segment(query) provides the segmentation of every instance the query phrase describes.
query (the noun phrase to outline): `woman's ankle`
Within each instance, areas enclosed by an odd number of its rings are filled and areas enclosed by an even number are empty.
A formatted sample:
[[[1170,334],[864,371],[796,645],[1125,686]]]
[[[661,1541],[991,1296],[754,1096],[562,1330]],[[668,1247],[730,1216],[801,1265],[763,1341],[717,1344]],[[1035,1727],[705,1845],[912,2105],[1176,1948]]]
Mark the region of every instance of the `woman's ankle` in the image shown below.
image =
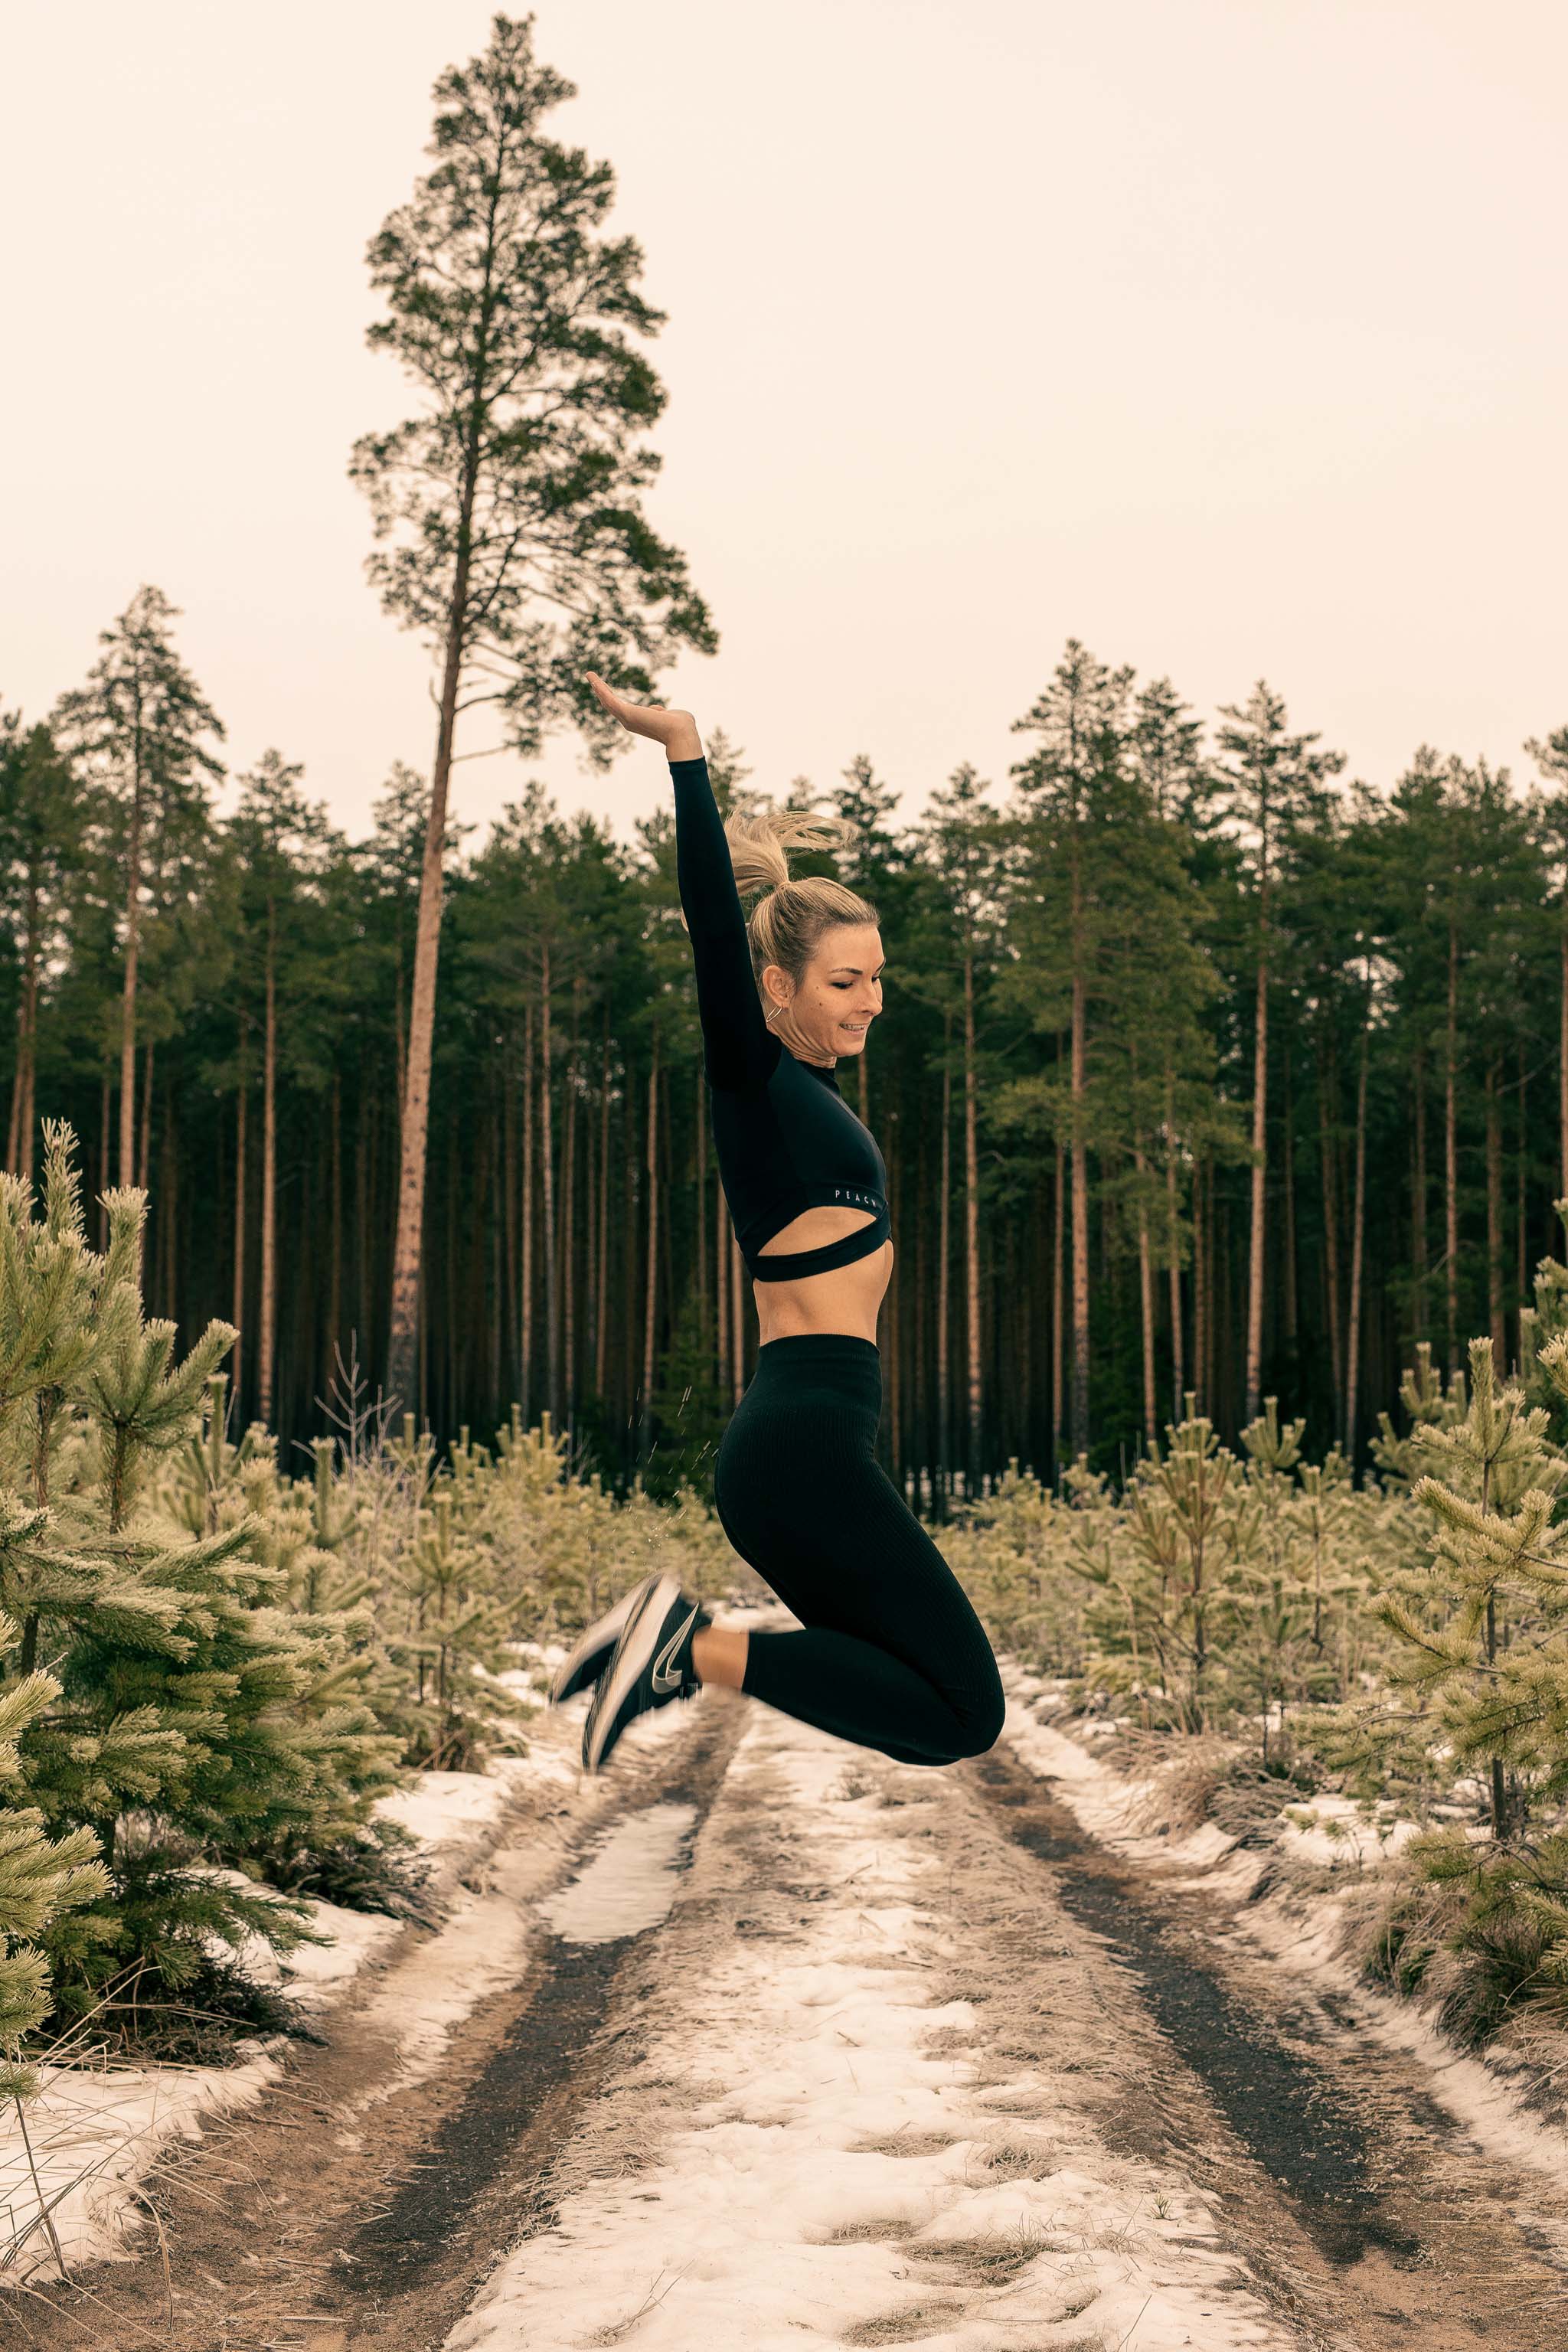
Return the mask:
[[[710,1624],[700,1629],[692,1640],[690,1654],[692,1668],[700,1682],[742,1690],[750,1633],[744,1629],[731,1629]]]

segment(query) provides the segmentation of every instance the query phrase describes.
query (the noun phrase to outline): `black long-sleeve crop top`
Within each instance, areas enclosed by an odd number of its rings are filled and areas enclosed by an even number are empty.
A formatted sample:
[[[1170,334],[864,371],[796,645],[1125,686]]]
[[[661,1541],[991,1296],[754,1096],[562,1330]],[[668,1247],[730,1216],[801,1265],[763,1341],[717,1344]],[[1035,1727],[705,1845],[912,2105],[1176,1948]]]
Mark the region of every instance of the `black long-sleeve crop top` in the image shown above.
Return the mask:
[[[703,757],[668,762],[675,793],[678,883],[691,940],[713,1135],[721,1181],[743,1260],[753,1279],[793,1279],[838,1268],[879,1249],[891,1234],[885,1165],[873,1136],[843,1098],[833,1068],[794,1056],[766,1024],[758,991],[731,857]],[[847,1205],[874,1213],[873,1222],[837,1241],[808,1250],[762,1255],[763,1245],[805,1210],[817,1205]]]

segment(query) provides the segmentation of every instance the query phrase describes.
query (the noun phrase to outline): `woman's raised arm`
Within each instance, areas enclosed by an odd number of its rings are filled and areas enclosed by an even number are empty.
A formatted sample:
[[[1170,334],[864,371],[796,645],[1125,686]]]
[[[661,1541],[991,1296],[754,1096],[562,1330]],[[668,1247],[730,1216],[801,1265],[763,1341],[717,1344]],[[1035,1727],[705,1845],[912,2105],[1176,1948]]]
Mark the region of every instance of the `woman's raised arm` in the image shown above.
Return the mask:
[[[586,674],[598,699],[630,730],[662,743],[669,764],[676,810],[678,885],[691,941],[708,1079],[714,1088],[734,1089],[765,1085],[777,1066],[782,1046],[763,1018],[731,855],[692,714],[628,702],[593,673]]]

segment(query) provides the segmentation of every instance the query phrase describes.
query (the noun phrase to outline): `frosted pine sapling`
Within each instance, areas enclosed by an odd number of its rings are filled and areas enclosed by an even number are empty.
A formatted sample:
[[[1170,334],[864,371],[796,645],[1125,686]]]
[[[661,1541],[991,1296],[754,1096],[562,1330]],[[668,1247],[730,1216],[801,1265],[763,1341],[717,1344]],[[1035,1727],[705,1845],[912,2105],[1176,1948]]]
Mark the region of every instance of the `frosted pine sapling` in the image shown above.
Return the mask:
[[[1258,1507],[1256,1544],[1239,1567],[1232,1650],[1237,1674],[1244,1685],[1250,1680],[1258,1696],[1263,1763],[1269,1762],[1270,1717],[1278,1705],[1281,1749],[1286,1742],[1287,1707],[1300,1693],[1300,1654],[1311,1629],[1311,1602],[1307,1582],[1308,1559],[1296,1510],[1296,1477],[1306,1422],[1300,1417],[1281,1428],[1276,1397],[1264,1399],[1264,1411],[1240,1433],[1248,1458],[1244,1475]]]
[[[47,2016],[50,2005],[49,1965],[38,1940],[55,1916],[108,1893],[110,1880],[92,1832],[83,1826],[53,1842],[47,1836],[42,1814],[33,1806],[14,1809],[0,1802],[0,2099],[29,2096],[36,2088],[36,2072],[24,2059],[22,2044]],[[17,1743],[27,1726],[58,1694],[60,1685],[53,1675],[36,1670],[13,1681],[0,1675],[0,1790],[22,1779]],[[0,1660],[17,1644],[18,1632],[14,1620],[0,1612]]]
[[[1161,1578],[1166,1637],[1184,1668],[1185,1688],[1179,1700],[1179,1720],[1191,1731],[1208,1729],[1219,1693],[1211,1686],[1218,1656],[1215,1636],[1237,1596],[1238,1571],[1258,1540],[1258,1507],[1244,1485],[1239,1459],[1219,1443],[1209,1417],[1194,1413],[1190,1410],[1181,1423],[1168,1426],[1166,1449],[1140,1462],[1127,1492],[1128,1525],[1132,1544]]]
[[[1431,1342],[1417,1343],[1415,1366],[1405,1369],[1399,1395],[1413,1425],[1405,1438],[1397,1437],[1389,1413],[1378,1413],[1379,1436],[1372,1441],[1371,1451],[1383,1474],[1385,1492],[1407,1492],[1423,1472],[1425,1461],[1423,1431],[1450,1429],[1463,1420],[1469,1407],[1464,1370],[1457,1369],[1445,1389],[1441,1374],[1434,1366]]]
[[[19,1733],[22,1791],[49,1831],[91,1828],[111,1878],[110,1892],[52,1919],[46,1932],[58,2006],[89,2007],[106,1979],[142,1974],[172,1992],[210,1969],[208,1936],[237,1945],[255,1932],[284,1949],[304,1936],[300,1906],[235,1885],[217,1867],[282,1828],[358,1818],[395,1775],[365,1709],[342,1704],[331,1685],[343,1655],[341,1630],[266,1606],[279,1572],[247,1554],[259,1527],[247,1513],[193,1540],[159,1511],[144,1471],[187,1442],[229,1328],[214,1323],[184,1360],[174,1360],[174,1326],[143,1319],[137,1276],[145,1198],[138,1190],[108,1192],[109,1247],[101,1255],[87,1246],[66,1128],[47,1127],[43,1216],[34,1215],[30,1187],[0,1179],[0,1606],[24,1627],[58,1688]]]
[[[1563,1465],[1547,1439],[1547,1411],[1527,1405],[1521,1387],[1497,1384],[1489,1339],[1475,1339],[1469,1346],[1471,1402],[1464,1420],[1446,1429],[1424,1426],[1420,1443],[1436,1468],[1415,1483],[1412,1498],[1436,1520],[1431,1559],[1422,1577],[1383,1597],[1380,1613],[1405,1647],[1390,1670],[1397,1683],[1435,1697],[1458,1760],[1484,1764],[1489,1775],[1492,1834],[1500,1842],[1522,1824],[1531,1790],[1559,1794],[1568,1788],[1568,1524],[1553,1524],[1553,1500]],[[1539,1358],[1544,1370],[1568,1394],[1568,1340],[1558,1339]],[[1521,1801],[1516,1820],[1510,1801],[1510,1769]]]

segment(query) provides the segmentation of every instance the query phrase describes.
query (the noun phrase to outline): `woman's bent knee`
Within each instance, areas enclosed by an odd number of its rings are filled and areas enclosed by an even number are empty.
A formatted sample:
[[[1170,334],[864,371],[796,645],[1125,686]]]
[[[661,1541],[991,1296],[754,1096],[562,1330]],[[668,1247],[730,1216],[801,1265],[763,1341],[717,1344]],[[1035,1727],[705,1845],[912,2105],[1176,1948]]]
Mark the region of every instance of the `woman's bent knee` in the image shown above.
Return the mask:
[[[998,1678],[994,1690],[987,1694],[984,1703],[965,1711],[963,1719],[965,1743],[960,1752],[966,1757],[976,1757],[987,1752],[995,1746],[1003,1731],[1005,1714],[1005,1699]]]
[[[954,1705],[954,1722],[950,1742],[942,1752],[915,1757],[910,1754],[903,1759],[946,1767],[989,1751],[998,1741],[1004,1727],[1005,1701],[999,1690],[981,1703]]]

